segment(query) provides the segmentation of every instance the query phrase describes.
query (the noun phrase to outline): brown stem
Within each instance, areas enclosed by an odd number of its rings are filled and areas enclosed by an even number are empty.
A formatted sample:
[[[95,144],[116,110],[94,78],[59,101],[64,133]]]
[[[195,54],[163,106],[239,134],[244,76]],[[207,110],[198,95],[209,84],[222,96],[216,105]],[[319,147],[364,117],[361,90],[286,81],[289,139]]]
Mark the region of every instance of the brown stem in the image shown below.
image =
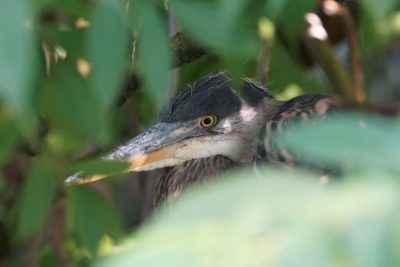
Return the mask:
[[[325,0],[322,5],[322,10],[325,15],[335,17],[340,20],[343,24],[343,28],[345,32],[349,46],[350,67],[353,86],[355,94],[355,100],[358,105],[364,104],[366,99],[362,83],[362,71],[359,48],[358,42],[357,31],[354,21],[349,11],[342,5],[333,0]]]
[[[313,13],[306,14],[306,21],[310,24],[304,36],[305,47],[324,71],[328,78],[332,86],[331,86],[335,93],[344,97],[348,102],[355,102],[355,98],[351,80],[342,64],[336,56],[331,45],[329,44],[327,33],[322,25],[321,21],[317,15]]]
[[[50,239],[53,246],[56,257],[58,262],[58,266],[63,267],[67,267],[69,266],[68,262],[68,258],[63,245],[63,237],[65,230],[66,213],[65,208],[65,199],[64,194],[60,194],[57,198],[54,205],[53,209],[48,220],[49,232]]]

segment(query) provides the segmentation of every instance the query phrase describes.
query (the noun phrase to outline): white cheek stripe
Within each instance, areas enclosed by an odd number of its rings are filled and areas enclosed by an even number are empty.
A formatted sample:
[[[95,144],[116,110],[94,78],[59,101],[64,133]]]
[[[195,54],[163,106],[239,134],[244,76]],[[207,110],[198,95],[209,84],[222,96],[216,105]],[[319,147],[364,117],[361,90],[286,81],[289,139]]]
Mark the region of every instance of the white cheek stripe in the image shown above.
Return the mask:
[[[196,139],[184,141],[179,147],[176,151],[175,156],[177,158],[187,159],[190,158],[198,158],[207,157],[211,155],[222,155],[230,157],[234,157],[236,153],[237,141],[233,136],[226,137],[228,136],[221,135],[221,136],[204,137],[200,139]]]
[[[134,171],[142,171],[151,170],[164,167],[174,166],[181,163],[191,159],[195,159],[207,157],[215,155],[222,155],[234,159],[236,158],[240,151],[238,144],[238,140],[234,136],[230,136],[226,141],[223,137],[225,136],[212,136],[210,137],[204,137],[200,139],[189,139],[185,141],[178,145],[173,156],[165,159],[140,166],[132,169]]]
[[[165,167],[174,166],[184,162],[185,160],[173,158],[169,158],[160,161],[147,164],[144,165],[139,167],[133,168],[132,171],[147,171]]]

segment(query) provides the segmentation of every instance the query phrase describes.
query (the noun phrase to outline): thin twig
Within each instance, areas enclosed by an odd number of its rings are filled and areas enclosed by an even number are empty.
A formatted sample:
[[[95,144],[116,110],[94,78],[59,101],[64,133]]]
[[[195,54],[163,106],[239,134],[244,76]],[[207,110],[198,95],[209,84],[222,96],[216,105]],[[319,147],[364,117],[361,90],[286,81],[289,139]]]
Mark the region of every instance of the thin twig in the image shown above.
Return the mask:
[[[265,86],[267,84],[269,71],[270,69],[270,55],[272,44],[271,40],[267,40],[263,39],[265,40],[261,40],[261,46],[260,55],[258,60],[257,71],[257,81],[261,83],[261,84]]]
[[[257,70],[257,79],[261,84],[265,86],[267,84],[269,71],[270,69],[271,52],[274,36],[274,24],[267,19],[261,19],[258,26],[259,28],[259,33],[261,40],[261,45],[260,54],[258,59]]]

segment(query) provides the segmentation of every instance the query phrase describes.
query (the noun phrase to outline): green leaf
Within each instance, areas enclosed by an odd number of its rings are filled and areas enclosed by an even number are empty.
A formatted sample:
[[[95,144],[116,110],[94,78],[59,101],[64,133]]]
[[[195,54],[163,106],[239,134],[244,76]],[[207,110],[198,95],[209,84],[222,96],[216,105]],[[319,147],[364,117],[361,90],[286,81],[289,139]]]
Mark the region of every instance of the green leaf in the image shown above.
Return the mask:
[[[145,3],[146,0],[128,0],[128,15],[129,25],[131,29],[135,36],[136,38],[138,34],[143,21],[143,10]]]
[[[2,163],[7,159],[9,155],[17,145],[18,137],[17,132],[15,128],[10,119],[5,116],[0,116],[0,138],[1,142],[0,149],[0,163]]]
[[[400,226],[398,185],[391,180],[381,181],[367,175],[366,179],[322,187],[318,183],[318,178],[312,174],[264,169],[258,169],[256,173],[251,170],[241,171],[194,189],[190,189],[177,200],[163,210],[153,221],[136,234],[133,245],[126,247],[123,251],[99,262],[96,266],[283,266],[315,267],[320,266],[387,266],[387,243],[398,238],[387,235],[388,229],[393,230]]]
[[[32,119],[31,107],[32,87],[32,76],[35,64],[34,48],[37,46],[34,37],[30,28],[32,24],[30,1],[18,0],[12,1],[1,1],[0,4],[0,96],[13,110],[16,114],[23,122],[21,125],[26,127],[28,122]]]
[[[88,175],[101,174],[108,175],[120,173],[128,170],[130,165],[129,163],[125,161],[112,160],[89,160],[91,161],[83,162],[79,163],[72,166],[72,170],[76,172],[82,172]]]
[[[362,54],[366,55],[370,54],[374,55],[378,52],[387,50],[388,45],[394,40],[392,34],[396,33],[396,26],[395,19],[396,5],[398,1],[387,0],[379,1],[372,1],[369,0],[360,2],[361,6],[361,13],[359,27],[359,35]],[[373,77],[377,75],[369,75],[368,78]]]
[[[349,115],[341,115],[330,118],[312,125],[311,124],[286,133],[282,137],[282,142],[286,144],[289,150],[297,152],[300,156],[310,158],[310,160],[332,165],[339,165],[347,169],[383,169],[400,171],[399,165],[400,159],[400,140],[397,135],[400,131],[400,127],[397,121],[373,116]]]
[[[385,19],[387,18],[389,14],[395,11],[395,8],[399,1],[395,0],[383,0],[379,1],[369,0],[365,0],[360,2],[360,3],[368,14],[372,15],[376,20],[380,20]]]
[[[53,46],[60,46],[67,51],[67,57],[75,60],[82,57],[84,44],[83,43],[84,38],[87,33],[85,30],[79,29],[72,29],[67,31],[58,29],[57,27],[46,27],[42,33],[47,42]]]
[[[22,190],[20,202],[17,232],[17,236],[20,238],[25,238],[30,234],[42,223],[50,208],[55,192],[55,182],[49,162],[44,158],[39,158],[34,161],[33,166],[25,180]]]
[[[147,93],[152,100],[160,106],[163,101],[164,103],[170,84],[170,79],[169,74],[172,64],[172,54],[170,48],[169,39],[167,34],[166,25],[162,20],[160,16],[151,4],[148,3],[144,5],[143,13],[144,11],[144,19],[139,41],[139,57],[141,61],[142,72],[147,86],[145,93]]]
[[[92,255],[96,255],[99,243],[101,239],[104,235],[108,235],[112,237],[118,237],[122,234],[121,225],[119,220],[119,216],[109,202],[98,192],[88,187],[82,186],[72,186],[68,188],[68,213],[71,219],[73,229],[79,240],[81,245],[89,251]]]
[[[281,12],[282,16],[278,19],[277,23],[282,27],[282,31],[285,35],[287,41],[288,40],[291,48],[296,51],[298,43],[297,42],[301,35],[301,31],[305,28],[306,24],[305,22],[304,15],[308,12],[315,10],[317,7],[317,0],[300,0],[296,1],[287,1],[287,3]]]
[[[87,52],[88,58],[92,66],[92,71],[89,76],[90,87],[99,104],[102,111],[106,111],[115,100],[115,98],[121,86],[129,58],[128,53],[128,33],[126,20],[126,16],[124,10],[123,1],[117,0],[100,0],[95,2],[96,4],[90,19],[91,25],[88,33],[87,44]]]
[[[323,90],[322,86],[312,79],[305,69],[294,61],[283,47],[278,43],[274,43],[271,54],[271,64],[270,71],[268,76],[269,82],[268,87],[273,91],[281,91],[285,89],[290,89],[290,87],[296,87],[305,92],[322,92]],[[298,95],[293,95],[290,97],[294,97]],[[282,93],[287,94],[287,91]]]
[[[185,32],[197,41],[206,46],[216,50],[223,55],[231,60],[236,59],[243,60],[255,55],[257,51],[258,45],[257,39],[255,33],[248,29],[241,20],[241,15],[244,10],[248,1],[240,0],[212,2],[206,1],[194,1],[176,0],[171,2],[171,7],[179,20]]]
[[[63,11],[70,15],[86,17],[87,13],[88,10],[91,5],[89,3],[80,1],[81,0],[71,0],[67,1],[59,0],[34,0],[39,8],[46,9],[44,8],[61,10]]]
[[[57,64],[49,85],[43,96],[45,100],[44,112],[51,120],[54,126],[59,126],[64,130],[79,136],[89,136],[95,140],[99,140],[99,134],[103,128],[104,120],[101,110],[92,91],[90,91],[87,85],[87,80],[80,76],[71,62],[63,61]]]
[[[265,7],[266,15],[267,13],[268,17],[274,21],[278,19],[283,13],[284,8],[288,1],[289,0],[270,0],[266,2]]]

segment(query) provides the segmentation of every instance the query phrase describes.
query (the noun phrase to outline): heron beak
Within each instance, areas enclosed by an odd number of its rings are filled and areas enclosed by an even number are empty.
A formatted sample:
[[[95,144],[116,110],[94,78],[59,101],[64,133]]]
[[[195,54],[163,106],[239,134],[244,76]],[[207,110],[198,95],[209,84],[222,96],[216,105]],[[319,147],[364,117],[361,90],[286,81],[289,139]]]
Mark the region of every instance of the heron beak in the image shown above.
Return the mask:
[[[117,160],[120,161],[125,161],[129,163],[129,168],[125,171],[143,171],[155,169],[167,166],[172,166],[185,160],[176,158],[176,151],[181,147],[185,145],[180,142],[191,137],[200,136],[193,122],[185,122],[169,123],[159,122],[146,131],[118,147],[102,159],[109,161]],[[105,178],[110,175],[97,174],[95,175],[86,175],[82,173],[78,173],[70,176],[66,179],[67,183],[79,184],[93,182]]]

